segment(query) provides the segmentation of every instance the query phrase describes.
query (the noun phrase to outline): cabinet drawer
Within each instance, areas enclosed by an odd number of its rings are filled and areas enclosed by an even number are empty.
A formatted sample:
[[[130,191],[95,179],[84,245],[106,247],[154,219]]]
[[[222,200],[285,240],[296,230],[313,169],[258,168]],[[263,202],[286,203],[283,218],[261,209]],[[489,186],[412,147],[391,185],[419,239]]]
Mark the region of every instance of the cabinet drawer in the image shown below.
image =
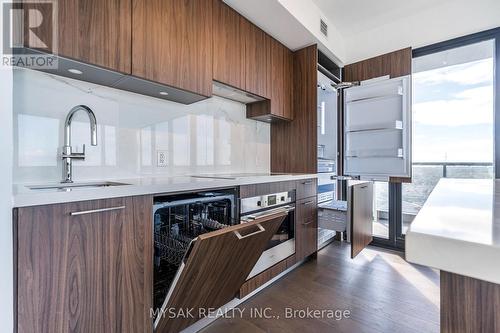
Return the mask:
[[[299,213],[298,216],[297,223],[301,223],[310,221],[317,218],[317,201],[315,197],[310,197],[310,198],[299,200],[297,203],[297,209]]]
[[[312,254],[317,251],[317,201],[316,197],[312,197],[301,200],[296,203],[296,256],[298,261],[299,261]]]
[[[317,179],[313,178],[312,179],[308,179],[300,180],[296,182],[296,199],[298,200],[314,196],[316,196],[317,192]]]

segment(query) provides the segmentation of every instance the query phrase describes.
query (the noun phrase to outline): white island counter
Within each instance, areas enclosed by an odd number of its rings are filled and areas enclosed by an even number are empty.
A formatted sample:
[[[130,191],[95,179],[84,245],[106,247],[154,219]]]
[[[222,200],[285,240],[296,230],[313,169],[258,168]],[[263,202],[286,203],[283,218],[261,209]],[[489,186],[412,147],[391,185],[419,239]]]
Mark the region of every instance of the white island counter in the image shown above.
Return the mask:
[[[406,235],[406,259],[410,262],[432,267],[437,269],[494,283],[500,284],[500,181],[490,180],[456,179],[441,179],[413,222]]]
[[[412,224],[406,235],[406,259],[411,262],[440,269],[440,332],[499,332],[500,320],[498,313],[500,306],[500,180],[442,179],[438,183]]]

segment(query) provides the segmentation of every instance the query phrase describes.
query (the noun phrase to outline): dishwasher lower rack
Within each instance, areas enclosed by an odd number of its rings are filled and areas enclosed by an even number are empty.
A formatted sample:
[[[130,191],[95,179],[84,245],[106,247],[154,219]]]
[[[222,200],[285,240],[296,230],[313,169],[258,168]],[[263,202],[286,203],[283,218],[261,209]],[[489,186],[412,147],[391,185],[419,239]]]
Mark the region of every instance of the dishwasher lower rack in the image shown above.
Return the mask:
[[[169,263],[175,265],[179,265],[181,262],[193,238],[179,233],[174,234],[165,230],[158,230],[154,232],[155,255],[159,261],[165,260]],[[200,226],[198,229],[200,234],[208,232],[222,229],[229,226],[218,222],[218,221],[206,218],[195,222],[191,222],[191,224],[196,224]]]
[[[158,261],[164,260],[169,263],[173,265],[179,265],[181,262],[187,250],[192,239],[181,235],[173,236],[167,233],[161,232],[155,232],[154,234],[155,256]]]

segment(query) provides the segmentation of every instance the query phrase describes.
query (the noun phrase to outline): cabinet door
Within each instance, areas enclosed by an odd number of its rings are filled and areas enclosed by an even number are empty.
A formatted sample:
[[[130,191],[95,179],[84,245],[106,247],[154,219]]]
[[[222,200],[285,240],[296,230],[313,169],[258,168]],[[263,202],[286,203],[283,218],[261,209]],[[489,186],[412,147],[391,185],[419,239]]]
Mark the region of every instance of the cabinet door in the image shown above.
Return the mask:
[[[204,0],[133,0],[132,62],[132,74],[139,77],[196,93],[205,96],[211,96],[212,82],[212,1]]]
[[[252,269],[261,255],[272,236],[278,229],[287,214],[285,211],[259,218],[252,222],[233,226],[217,231],[201,235],[195,239],[175,278],[174,283],[162,308],[163,311],[173,310],[192,309],[193,318],[189,316],[170,318],[167,311],[164,316],[159,315],[156,324],[156,331],[160,333],[169,332],[178,332],[200,319],[200,312],[207,309],[217,309],[235,297]]]
[[[317,200],[315,196],[297,201],[296,208],[296,255],[297,261],[301,260],[317,251]]]
[[[293,74],[292,61],[292,53],[283,45],[272,38],[271,45],[271,79],[270,86],[271,92],[271,114],[285,119],[292,120],[292,88],[293,90],[291,74]]]
[[[354,176],[361,176],[366,179],[374,179],[386,181],[391,177],[411,177],[411,97],[410,76],[405,76],[392,79],[381,80],[344,90],[344,129],[345,133],[344,148],[344,174]]]
[[[99,66],[124,73],[130,74],[131,70],[131,0],[58,0],[57,5],[57,49],[42,49],[45,51]],[[51,14],[45,11],[53,9],[42,4],[38,7],[31,1],[25,1],[28,8],[35,8],[41,11],[44,18],[52,18]],[[51,31],[40,30],[35,33],[45,41],[52,40]],[[30,31],[26,27],[25,32]],[[48,2],[35,0],[41,2]]]
[[[152,325],[149,310],[152,304],[152,198],[145,196],[20,208],[16,225],[17,275],[17,325],[19,333],[108,332],[152,332]]]
[[[367,182],[350,186],[348,194],[349,199],[348,210],[348,220],[350,224],[351,254],[351,258],[353,258],[359,254],[366,246],[370,244],[373,239],[373,185],[371,182]]]
[[[271,49],[271,38],[266,33],[246,19],[242,18],[242,31],[245,41],[245,90],[249,92],[268,99],[271,99],[271,86],[270,82],[271,78],[270,70],[271,62],[270,47]]]
[[[284,94],[282,111],[282,115],[285,119],[292,120],[294,119],[293,108],[293,90],[294,82],[293,75],[293,52],[285,47],[284,50],[284,56],[283,60],[284,68],[283,84],[284,88]]]
[[[240,89],[245,90],[245,69],[244,65],[245,47],[243,37],[241,33],[241,16],[231,8],[220,0],[214,0],[213,7],[213,76],[214,80],[221,82]]]

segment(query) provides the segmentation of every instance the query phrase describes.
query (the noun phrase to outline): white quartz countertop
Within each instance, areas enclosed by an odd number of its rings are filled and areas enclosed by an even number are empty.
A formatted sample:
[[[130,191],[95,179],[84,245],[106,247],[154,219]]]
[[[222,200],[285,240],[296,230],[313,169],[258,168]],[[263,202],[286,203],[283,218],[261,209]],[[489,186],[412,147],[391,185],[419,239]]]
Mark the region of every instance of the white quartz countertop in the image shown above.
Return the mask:
[[[441,179],[414,220],[406,234],[406,259],[410,262],[428,266],[438,269],[495,283],[500,284],[500,180],[446,179]]]
[[[164,194],[178,192],[210,189],[262,183],[316,178],[317,174],[263,174],[241,173],[239,174],[218,174],[187,176],[165,177],[145,177],[129,179],[113,179],[104,181],[109,181],[129,184],[130,185],[103,187],[101,188],[86,188],[74,189],[68,192],[64,191],[44,190],[37,191],[29,189],[29,186],[38,185],[56,185],[56,183],[17,184],[13,186],[13,203],[14,207],[21,207],[90,200],[129,196],[153,194]],[[105,180],[85,180],[80,183],[91,183]]]

